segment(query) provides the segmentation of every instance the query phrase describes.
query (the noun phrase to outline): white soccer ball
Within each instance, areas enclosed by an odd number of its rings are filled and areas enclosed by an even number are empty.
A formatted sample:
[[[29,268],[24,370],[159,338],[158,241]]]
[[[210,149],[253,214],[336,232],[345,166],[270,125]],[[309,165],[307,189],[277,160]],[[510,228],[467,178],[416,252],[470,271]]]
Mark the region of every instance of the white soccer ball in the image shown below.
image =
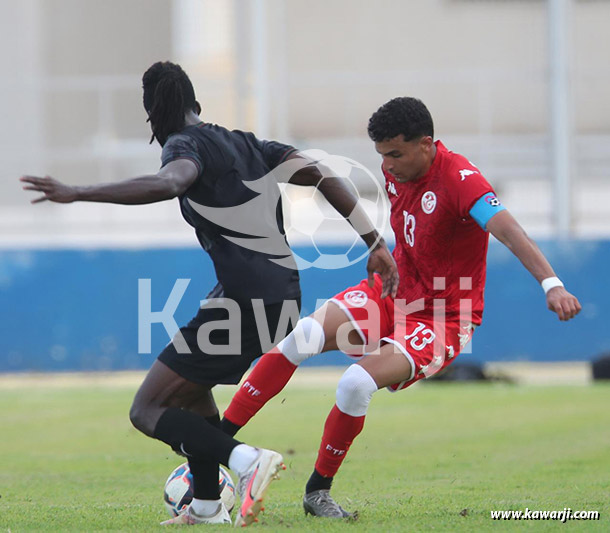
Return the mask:
[[[164,489],[164,502],[167,509],[171,516],[175,517],[187,507],[192,500],[193,496],[192,482],[194,481],[187,461],[174,470],[167,479]],[[219,472],[219,487],[221,500],[230,513],[235,505],[235,486],[229,472],[220,465]]]

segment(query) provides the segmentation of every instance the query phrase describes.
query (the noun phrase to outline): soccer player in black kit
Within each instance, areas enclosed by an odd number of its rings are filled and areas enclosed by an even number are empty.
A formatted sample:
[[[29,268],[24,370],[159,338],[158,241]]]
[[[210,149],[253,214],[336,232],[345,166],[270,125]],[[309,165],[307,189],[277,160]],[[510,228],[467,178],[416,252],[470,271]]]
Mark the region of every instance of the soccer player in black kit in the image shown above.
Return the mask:
[[[248,525],[257,519],[268,486],[283,466],[280,453],[243,444],[222,431],[218,411],[211,390],[215,384],[237,384],[254,359],[266,351],[260,342],[252,300],[262,300],[270,334],[282,338],[291,331],[293,325],[280,319],[282,306],[292,300],[294,308],[301,308],[298,271],[270,260],[268,254],[244,248],[224,236],[221,228],[202,216],[196,205],[235,209],[257,195],[244,184],[261,178],[289,160],[302,158],[294,147],[271,141],[261,141],[252,134],[202,122],[199,116],[201,109],[189,78],[178,64],[159,62],[152,65],[143,76],[143,101],[152,129],[151,143],[155,138],[162,147],[162,167],[156,174],[134,178],[119,182],[89,186],[71,186],[49,177],[23,176],[24,189],[44,193],[31,203],[47,200],[60,203],[79,201],[104,202],[119,204],[145,204],[178,198],[183,217],[194,229],[201,246],[212,257],[218,281],[205,301],[221,298],[234,300],[241,310],[241,346],[235,352],[215,354],[202,351],[197,341],[198,329],[207,323],[228,320],[228,310],[203,303],[197,314],[159,355],[136,394],[130,413],[131,422],[140,431],[171,446],[173,450],[187,457],[193,477],[194,499],[184,512],[163,524],[231,523],[231,518],[219,498],[218,463],[226,465],[239,475],[238,488],[241,504],[235,525]],[[324,178],[316,165],[297,165],[288,182],[299,185],[317,186],[329,202],[354,225],[354,215],[364,215],[352,190],[339,178]],[[396,266],[382,238],[372,229],[359,232],[370,249],[367,268],[370,281],[376,271],[382,276],[385,294],[395,295],[398,283]],[[269,213],[260,213],[246,207],[239,210],[240,218],[258,225],[263,217],[273,235],[284,239],[281,209],[273,206]],[[225,330],[216,329],[209,334],[213,346],[229,344]]]

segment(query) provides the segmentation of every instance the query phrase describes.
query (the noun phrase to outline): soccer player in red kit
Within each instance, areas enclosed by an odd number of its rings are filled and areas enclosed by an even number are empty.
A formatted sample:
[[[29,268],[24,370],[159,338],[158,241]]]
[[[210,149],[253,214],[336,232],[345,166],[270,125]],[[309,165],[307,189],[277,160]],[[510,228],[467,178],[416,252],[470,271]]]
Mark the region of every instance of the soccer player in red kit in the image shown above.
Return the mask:
[[[490,232],[514,253],[545,290],[547,307],[562,320],[572,319],[581,309],[577,299],[567,291],[540,250],[500,202],[489,184],[477,168],[464,157],[450,151],[439,141],[434,141],[433,121],[426,106],[416,98],[402,97],[387,102],[370,118],[368,132],[383,160],[382,166],[391,207],[390,221],[397,241],[393,254],[401,277],[397,294],[382,297],[381,281],[376,275],[336,295],[309,317],[301,319],[293,331],[274,350],[263,356],[233,399],[224,416],[223,427],[234,434],[272,397],[283,388],[298,365],[307,358],[325,351],[339,349],[359,359],[345,371],[338,384],[335,404],[327,418],[314,471],[307,484],[303,503],[306,512],[318,516],[342,518],[351,516],[329,496],[331,483],[354,439],[362,430],[366,413],[373,393],[384,387],[397,391],[437,372],[452,362],[471,338],[474,330],[482,321],[488,238]]]

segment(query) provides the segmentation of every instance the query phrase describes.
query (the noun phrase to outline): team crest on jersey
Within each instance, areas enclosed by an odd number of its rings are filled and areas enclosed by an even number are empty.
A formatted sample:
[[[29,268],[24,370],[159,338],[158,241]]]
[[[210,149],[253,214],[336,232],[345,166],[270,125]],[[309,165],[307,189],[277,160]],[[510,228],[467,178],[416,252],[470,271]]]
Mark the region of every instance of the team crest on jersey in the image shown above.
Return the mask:
[[[344,300],[348,303],[353,307],[364,307],[368,300],[368,295],[364,291],[358,290],[352,290],[354,291],[347,292],[344,296]]]
[[[435,193],[431,191],[428,191],[423,194],[421,201],[422,209],[426,214],[431,214],[435,210],[437,203],[437,199]]]

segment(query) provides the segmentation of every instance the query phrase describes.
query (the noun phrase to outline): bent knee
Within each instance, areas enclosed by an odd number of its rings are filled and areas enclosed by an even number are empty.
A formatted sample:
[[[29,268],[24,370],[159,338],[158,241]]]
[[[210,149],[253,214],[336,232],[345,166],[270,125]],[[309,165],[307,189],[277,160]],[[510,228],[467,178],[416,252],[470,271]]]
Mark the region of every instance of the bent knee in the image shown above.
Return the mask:
[[[288,361],[297,366],[310,357],[320,354],[325,349],[325,331],[321,324],[315,319],[311,317],[306,317],[299,320],[292,332],[276,346]]]
[[[153,436],[154,430],[153,417],[150,409],[139,403],[134,401],[129,412],[129,417],[130,421],[134,427],[143,433],[149,436]]]
[[[368,410],[368,406],[373,395],[378,389],[377,385],[372,377],[365,369],[358,365],[354,364],[348,368],[339,381],[336,394],[337,407],[343,412],[351,416],[364,416]]]

